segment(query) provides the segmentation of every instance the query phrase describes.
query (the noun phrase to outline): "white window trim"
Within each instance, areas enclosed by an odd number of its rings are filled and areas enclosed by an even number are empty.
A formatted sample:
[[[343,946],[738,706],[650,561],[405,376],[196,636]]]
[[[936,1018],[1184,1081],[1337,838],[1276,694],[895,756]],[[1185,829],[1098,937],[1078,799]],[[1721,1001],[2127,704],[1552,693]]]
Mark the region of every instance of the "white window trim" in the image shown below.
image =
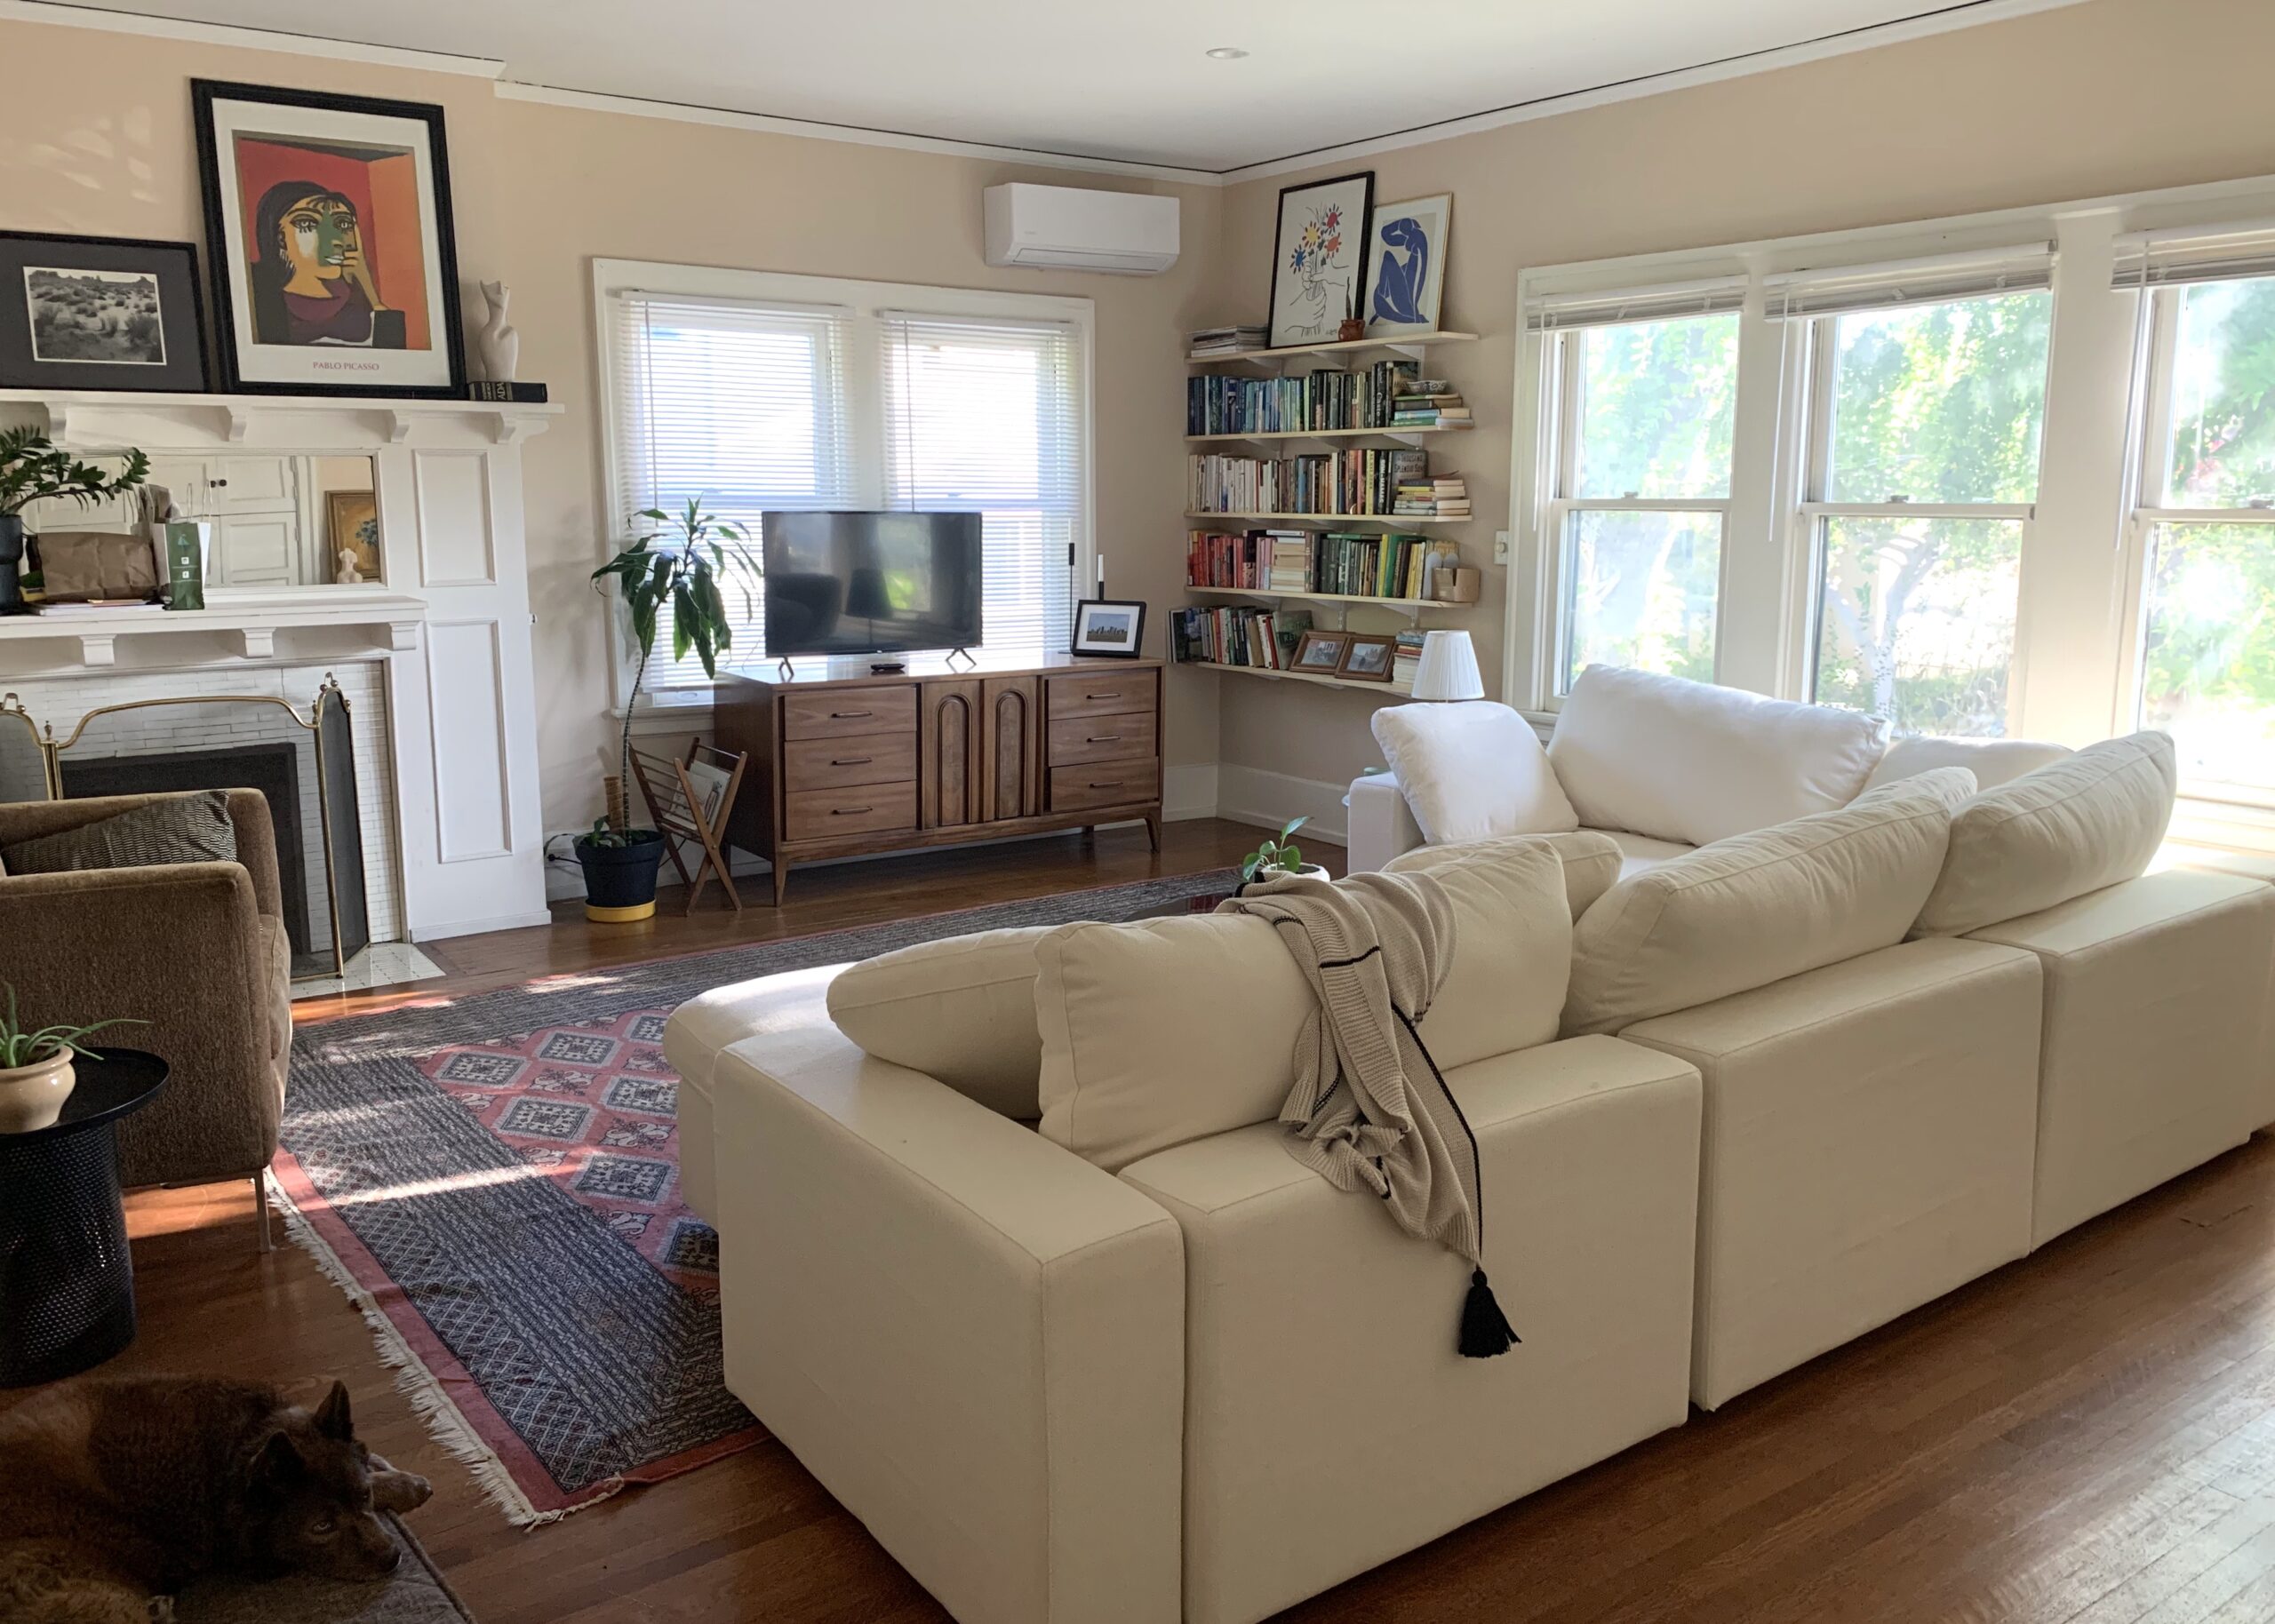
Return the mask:
[[[1083,433],[1080,451],[1074,580],[1078,584],[1096,579],[1095,468],[1095,305],[1090,299],[597,258],[593,266],[593,317],[600,387],[596,399],[607,518],[593,561],[595,568],[631,539],[625,526],[631,511],[619,476],[613,353],[608,338],[610,303],[628,290],[740,301],[842,306],[869,316],[918,309],[927,314],[1064,322],[1074,329],[1081,351]],[[606,601],[611,653],[611,712],[620,718],[634,672],[617,602]],[[847,369],[848,421],[882,422],[880,378],[857,367]],[[882,445],[864,443],[857,433],[851,450],[858,489],[883,489]],[[711,702],[700,690],[678,689],[659,696],[643,693],[636,711],[700,712]]]

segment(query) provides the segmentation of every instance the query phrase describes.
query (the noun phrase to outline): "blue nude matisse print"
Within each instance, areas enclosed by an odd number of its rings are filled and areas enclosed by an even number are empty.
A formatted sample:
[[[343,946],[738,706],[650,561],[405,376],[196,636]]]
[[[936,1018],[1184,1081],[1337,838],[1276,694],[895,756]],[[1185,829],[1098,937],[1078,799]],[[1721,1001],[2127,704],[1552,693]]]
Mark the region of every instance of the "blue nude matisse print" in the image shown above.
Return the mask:
[[[1383,206],[1377,211],[1372,230],[1373,271],[1370,289],[1369,331],[1371,337],[1401,330],[1434,330],[1439,325],[1450,209],[1449,195]]]

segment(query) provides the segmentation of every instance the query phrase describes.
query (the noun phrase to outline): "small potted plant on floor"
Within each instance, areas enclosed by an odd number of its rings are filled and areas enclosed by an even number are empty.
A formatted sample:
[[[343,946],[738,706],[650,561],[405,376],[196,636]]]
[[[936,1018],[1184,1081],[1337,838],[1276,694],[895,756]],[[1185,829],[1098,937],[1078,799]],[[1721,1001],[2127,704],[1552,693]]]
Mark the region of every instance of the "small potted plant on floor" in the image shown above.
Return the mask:
[[[92,1053],[84,1046],[87,1038],[108,1026],[144,1023],[120,1017],[82,1026],[55,1025],[28,1031],[20,1024],[16,995],[12,985],[6,986],[6,1008],[0,1019],[0,1134],[33,1132],[53,1126],[76,1086],[75,1055]]]
[[[1290,874],[1324,880],[1331,878],[1327,870],[1317,864],[1306,863],[1292,837],[1309,819],[1300,816],[1286,824],[1276,837],[1265,839],[1256,851],[1243,858],[1240,872],[1242,884],[1265,882]]]
[[[115,476],[55,447],[44,433],[28,425],[0,431],[0,615],[29,613],[22,597],[19,569],[25,550],[26,534],[21,513],[31,503],[50,498],[65,499],[84,507],[111,498],[142,484],[149,468],[147,456],[140,449],[128,451],[124,469]]]
[[[619,922],[651,917],[666,839],[657,829],[633,826],[630,757],[633,720],[654,647],[661,610],[669,605],[675,658],[696,652],[706,676],[715,676],[717,661],[731,646],[733,627],[722,583],[731,582],[741,594],[746,615],[753,605],[750,589],[762,572],[742,527],[704,513],[698,498],[690,498],[679,514],[644,509],[637,517],[675,529],[642,535],[592,574],[596,591],[615,580],[637,658],[621,728],[617,774],[604,779],[606,814],[574,842],[586,882],[587,917],[602,922]]]

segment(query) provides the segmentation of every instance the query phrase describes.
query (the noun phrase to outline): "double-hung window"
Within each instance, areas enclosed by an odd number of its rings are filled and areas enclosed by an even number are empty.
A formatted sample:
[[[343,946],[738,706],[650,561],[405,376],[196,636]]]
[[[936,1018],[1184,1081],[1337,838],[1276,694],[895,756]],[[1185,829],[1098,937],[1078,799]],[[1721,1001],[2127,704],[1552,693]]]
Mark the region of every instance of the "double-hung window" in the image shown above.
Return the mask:
[[[1704,681],[1713,681],[1723,547],[1729,521],[1742,278],[1646,291],[1537,301],[1528,314],[1548,358],[1552,478],[1545,534],[1553,548],[1556,617],[1555,691],[1561,694],[1591,664],[1620,665]]]
[[[2131,532],[2139,585],[2132,693],[2139,726],[2167,730],[2175,736],[2183,785],[2199,799],[2267,804],[2275,800],[2275,231],[2142,238],[2127,244],[2115,268],[2115,286],[2145,290],[2145,375],[2139,437],[2142,457]]]
[[[694,497],[712,513],[743,524],[761,549],[760,514],[770,510],[963,511],[983,514],[983,617],[987,648],[1016,651],[1066,646],[1073,584],[1090,545],[1090,302],[602,260],[595,272],[603,349],[614,545],[652,525],[635,516],[647,508],[675,512]],[[725,668],[749,670],[769,662],[760,591],[746,603],[730,585],[728,607],[738,621]],[[651,689],[699,689],[706,681],[696,656],[673,660],[669,625],[660,626],[647,682]]]
[[[1995,736],[2008,733],[2016,698],[2016,625],[2023,556],[2037,498],[2049,363],[2052,255],[2040,251],[1768,278],[1768,313],[1807,337],[1804,474],[1797,517],[1812,591],[1808,697],[1886,716],[1898,734]]]

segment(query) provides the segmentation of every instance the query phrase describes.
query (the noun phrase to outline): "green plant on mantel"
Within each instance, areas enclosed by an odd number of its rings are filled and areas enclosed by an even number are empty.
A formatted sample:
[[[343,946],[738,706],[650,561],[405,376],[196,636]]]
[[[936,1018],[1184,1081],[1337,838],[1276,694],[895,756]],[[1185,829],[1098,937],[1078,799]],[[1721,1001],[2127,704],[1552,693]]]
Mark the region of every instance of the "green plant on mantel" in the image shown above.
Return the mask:
[[[51,498],[67,499],[84,506],[93,506],[142,485],[150,467],[147,455],[139,449],[128,450],[124,466],[116,476],[54,446],[45,433],[28,425],[0,431],[0,517],[18,516],[30,503]]]
[[[17,996],[12,984],[0,983],[7,990],[5,1015],[0,1015],[0,1070],[12,1070],[51,1060],[67,1053],[92,1057],[84,1041],[97,1032],[111,1026],[148,1023],[133,1018],[116,1018],[78,1026],[52,1025],[44,1028],[27,1030],[20,1023]]]
[[[608,814],[584,840],[599,846],[621,846],[652,832],[627,829],[631,783],[629,760],[634,712],[652,655],[661,609],[670,604],[675,659],[695,651],[707,677],[715,677],[718,658],[731,647],[733,622],[728,612],[721,582],[731,579],[739,588],[746,615],[753,606],[750,587],[763,573],[742,526],[703,512],[700,498],[691,498],[676,515],[659,509],[643,510],[636,517],[676,527],[674,532],[653,531],[637,537],[591,576],[597,591],[613,577],[629,614],[631,632],[639,657],[626,706],[619,744],[619,768]]]

